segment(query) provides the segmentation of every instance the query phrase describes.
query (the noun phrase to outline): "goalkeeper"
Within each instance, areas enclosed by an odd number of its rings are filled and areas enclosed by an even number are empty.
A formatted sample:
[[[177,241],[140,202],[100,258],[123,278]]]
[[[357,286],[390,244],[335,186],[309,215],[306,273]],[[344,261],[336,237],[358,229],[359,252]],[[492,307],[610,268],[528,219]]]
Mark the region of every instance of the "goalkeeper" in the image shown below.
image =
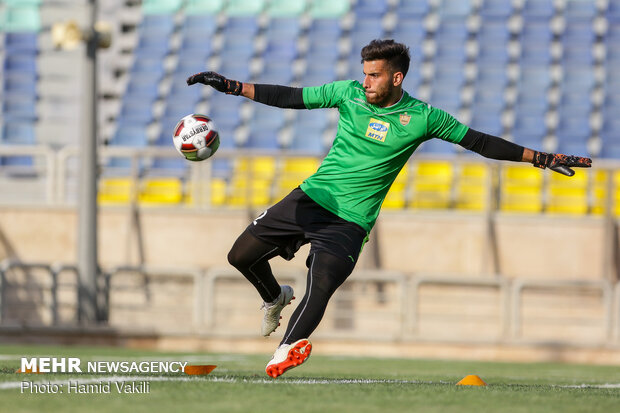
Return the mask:
[[[335,82],[316,87],[295,88],[283,86],[243,83],[228,79],[214,72],[203,72],[192,75],[187,80],[188,85],[202,83],[228,94],[239,95],[270,106],[299,109],[338,108],[340,116],[336,135],[331,148],[318,170],[283,199],[258,216],[237,239],[228,255],[228,260],[254,285],[264,302],[265,313],[262,325],[262,334],[267,337],[278,327],[281,310],[293,300],[293,289],[276,281],[268,261],[277,256],[290,260],[303,244],[310,243],[310,251],[306,261],[308,269],[306,293],[290,318],[284,337],[266,368],[267,374],[275,378],[308,359],[312,348],[309,337],[319,324],[331,296],[352,272],[362,249],[375,222],[386,194],[401,169],[420,144],[429,139],[436,138],[458,144],[487,158],[519,162],[525,162],[569,176],[575,174],[571,167],[590,167],[591,159],[539,152],[469,128],[444,111],[412,97],[401,88],[410,64],[409,48],[392,40],[373,40],[361,50],[364,78],[363,84],[353,80]]]

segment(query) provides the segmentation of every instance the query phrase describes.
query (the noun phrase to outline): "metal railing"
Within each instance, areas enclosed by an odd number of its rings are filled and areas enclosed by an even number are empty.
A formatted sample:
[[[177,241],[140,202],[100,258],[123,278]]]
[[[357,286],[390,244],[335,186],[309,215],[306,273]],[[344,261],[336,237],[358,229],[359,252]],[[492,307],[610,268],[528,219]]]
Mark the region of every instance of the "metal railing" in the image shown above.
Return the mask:
[[[571,345],[620,345],[620,283],[613,284],[607,281],[510,279],[494,276],[474,278],[470,277],[415,274],[376,270],[357,270],[345,283],[350,285],[369,286],[384,285],[385,302],[390,304],[380,315],[390,326],[380,321],[370,329],[360,328],[342,329],[328,327],[317,330],[317,336],[326,339],[349,339],[393,341],[402,342],[439,339],[446,339],[420,330],[420,323],[438,323],[450,333],[449,326],[436,317],[439,313],[420,312],[419,306],[423,296],[421,287],[432,286],[448,292],[442,300],[450,306],[450,288],[455,288],[459,295],[466,297],[472,288],[497,289],[496,312],[483,306],[484,311],[489,311],[487,319],[499,320],[498,336],[480,340],[477,334],[465,335],[456,333],[452,341],[477,343],[483,341],[510,343],[535,343],[540,340],[524,337],[522,333],[524,310],[529,310],[522,298],[525,290],[545,288],[552,297],[560,296],[567,290],[577,293],[597,292],[594,315],[583,328],[591,332],[594,327],[599,333],[593,338],[575,336],[559,338],[553,342]],[[110,321],[108,325],[122,330],[145,329],[164,335],[190,335],[202,337],[251,337],[257,335],[257,329],[253,322],[254,312],[245,315],[244,305],[257,304],[260,300],[244,278],[236,270],[229,268],[187,269],[140,266],[120,266],[101,273],[99,306],[104,315],[117,314],[116,321]],[[7,295],[15,285],[7,282],[12,271],[42,271],[50,276],[48,287],[51,297],[48,310],[52,315],[48,326],[79,325],[77,301],[72,306],[75,310],[74,317],[61,323],[59,317],[58,274],[66,271],[74,273],[73,281],[62,285],[74,290],[76,299],[79,290],[77,272],[74,266],[25,263],[13,260],[4,260],[0,265],[0,326],[15,324],[15,320],[6,320]],[[344,288],[334,294],[331,305],[346,294],[354,294],[345,299],[360,303],[344,312],[334,311],[340,317],[349,317],[353,320],[362,320],[374,310],[364,298]],[[278,280],[293,284],[300,294],[305,284],[306,272],[300,269],[277,269]],[[217,296],[232,304],[225,310],[227,323],[216,322]],[[139,274],[142,281],[131,285],[121,285],[129,273]],[[131,306],[124,306],[110,299],[128,292]],[[564,319],[567,327],[578,328],[583,320],[569,318]],[[472,326],[488,326],[488,321],[474,319]],[[46,303],[29,301],[28,305],[43,308]],[[529,324],[529,328],[545,329],[544,325]],[[135,300],[135,294],[150,296],[143,300]],[[168,296],[166,303],[152,297]],[[431,294],[426,300],[435,300],[437,296]],[[467,304],[475,307],[478,303],[472,301]],[[170,320],[166,321],[158,314],[167,316]]]

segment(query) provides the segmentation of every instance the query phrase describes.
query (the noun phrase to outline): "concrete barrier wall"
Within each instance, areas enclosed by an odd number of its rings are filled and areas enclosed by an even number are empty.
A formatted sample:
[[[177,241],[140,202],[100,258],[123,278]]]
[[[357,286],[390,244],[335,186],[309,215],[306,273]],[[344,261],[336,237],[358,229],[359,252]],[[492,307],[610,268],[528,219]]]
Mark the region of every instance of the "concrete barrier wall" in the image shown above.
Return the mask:
[[[495,245],[488,241],[485,215],[450,213],[412,213],[384,211],[373,235],[378,242],[373,237],[364,250],[357,268],[371,268],[377,263],[373,251],[377,250],[381,268],[409,273],[454,274],[489,276],[493,271],[493,244],[497,249],[499,272],[506,277],[544,277],[562,279],[603,279],[608,276],[604,263],[607,247],[605,239],[605,220],[601,218],[567,218],[538,216],[534,217],[499,215],[495,218],[494,232]],[[213,211],[142,209],[134,220],[128,208],[101,208],[99,220],[99,260],[103,267],[142,263],[155,266],[211,267],[227,265],[226,255],[236,238],[250,222],[250,215],[245,211]],[[5,208],[0,209],[0,258],[18,258],[25,261],[74,263],[76,258],[77,216],[75,210],[64,208]],[[276,259],[273,266],[304,268],[308,247],[304,246],[292,262]]]

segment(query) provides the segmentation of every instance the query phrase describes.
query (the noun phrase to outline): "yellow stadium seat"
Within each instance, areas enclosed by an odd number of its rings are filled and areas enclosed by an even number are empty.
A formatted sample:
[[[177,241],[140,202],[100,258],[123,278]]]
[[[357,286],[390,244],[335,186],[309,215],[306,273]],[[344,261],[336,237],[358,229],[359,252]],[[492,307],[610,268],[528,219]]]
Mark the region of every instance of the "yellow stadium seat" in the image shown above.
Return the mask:
[[[456,188],[456,208],[464,210],[475,211],[481,211],[486,209],[489,198],[488,193],[490,189],[490,181],[489,179],[490,171],[488,166],[482,163],[466,163],[461,166],[457,179]]]
[[[283,160],[282,169],[280,174],[276,180],[274,198],[274,202],[278,201],[288,194],[292,190],[303,182],[304,179],[316,172],[321,162],[317,158],[309,157],[305,158],[288,158]]]
[[[227,184],[225,180],[220,178],[212,178],[211,183],[211,206],[221,206],[225,204],[227,195],[226,190],[227,192]]]
[[[447,161],[420,161],[414,164],[413,189],[412,199],[410,205],[413,208],[426,209],[444,209],[451,207],[452,196],[451,191],[452,191],[454,171],[451,163]]]
[[[141,189],[138,195],[138,199],[141,204],[152,205],[163,205],[178,204],[182,202],[183,198],[183,183],[177,178],[161,178],[157,179],[147,179],[142,182]]]
[[[248,158],[241,158],[237,159],[234,165],[233,174],[237,176],[242,176],[261,179],[272,179],[276,172],[276,162],[273,157],[263,156],[262,157]]]
[[[102,178],[99,183],[98,192],[98,201],[102,204],[128,204],[131,200],[133,186],[133,182],[131,178]]]
[[[608,186],[608,182],[609,172],[602,170],[594,170],[592,173],[592,196],[592,200],[591,213],[597,215],[601,215],[605,214],[607,210],[606,206],[607,200]]]
[[[249,206],[264,206],[269,204],[271,200],[271,188],[276,172],[276,161],[273,157],[265,156],[250,158],[240,158],[236,160],[233,170],[233,174],[230,185],[229,197],[226,202],[227,205],[236,207]]]
[[[406,203],[406,190],[408,181],[409,173],[409,166],[407,163],[400,171],[385,198],[382,207],[386,209],[401,209],[405,207]]]
[[[584,215],[588,213],[588,171],[576,169],[574,176],[570,177],[557,173],[553,173],[549,175],[547,212],[553,214],[576,215]]]
[[[532,166],[520,165],[506,165],[502,167],[500,191],[500,209],[505,212],[538,213],[542,211],[543,207],[543,196],[542,192],[543,182],[543,170]]]
[[[230,196],[227,202],[229,206],[241,207],[250,205],[253,206],[265,206],[269,204],[271,200],[271,182],[273,181],[262,179],[254,179],[250,181],[242,177],[233,177],[230,187]]]

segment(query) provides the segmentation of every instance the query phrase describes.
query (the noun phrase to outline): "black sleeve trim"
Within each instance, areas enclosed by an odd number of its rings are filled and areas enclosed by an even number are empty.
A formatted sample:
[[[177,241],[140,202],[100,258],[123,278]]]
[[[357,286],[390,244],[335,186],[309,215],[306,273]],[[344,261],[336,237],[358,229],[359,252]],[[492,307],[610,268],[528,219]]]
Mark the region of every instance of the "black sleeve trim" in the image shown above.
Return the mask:
[[[459,144],[467,149],[475,152],[487,158],[512,161],[522,161],[524,147],[495,136],[476,131],[470,128],[466,133]]]
[[[301,109],[306,109],[303,100],[302,88],[296,88],[285,86],[261,84],[254,84],[254,101],[268,105],[282,108]]]

